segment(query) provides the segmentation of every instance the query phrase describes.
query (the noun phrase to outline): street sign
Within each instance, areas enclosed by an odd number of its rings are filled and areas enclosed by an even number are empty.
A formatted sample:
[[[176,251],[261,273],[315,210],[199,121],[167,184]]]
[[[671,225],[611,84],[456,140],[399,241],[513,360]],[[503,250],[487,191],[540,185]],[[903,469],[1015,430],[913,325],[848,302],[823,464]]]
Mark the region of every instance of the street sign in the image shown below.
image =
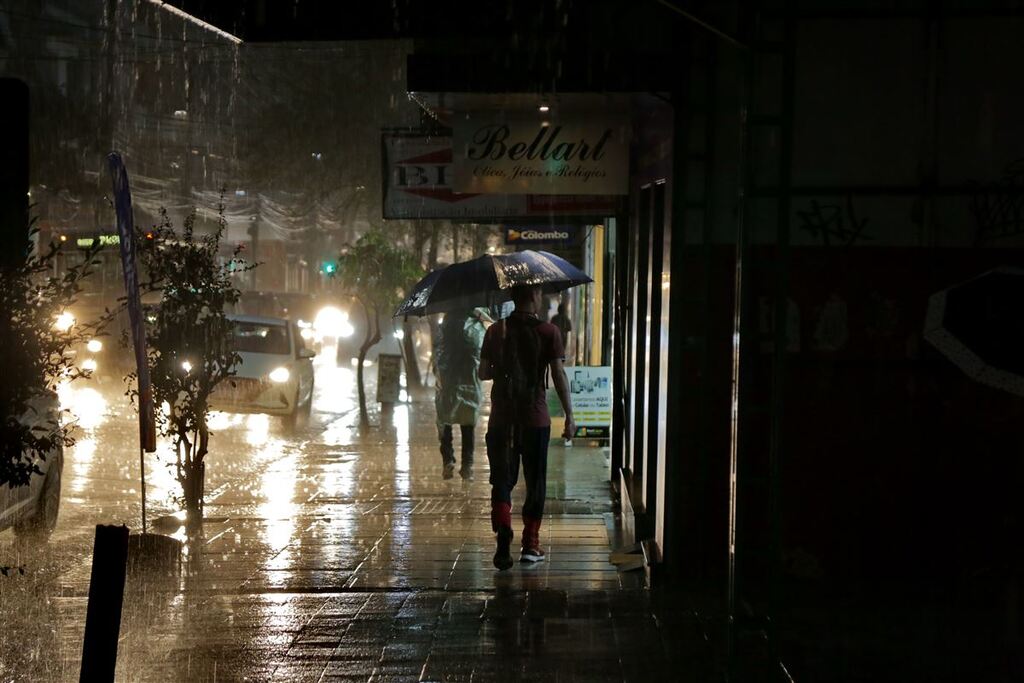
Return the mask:
[[[136,362],[141,448],[147,452],[154,452],[156,448],[155,416],[148,364],[144,323],[136,262],[134,227],[131,196],[127,173],[120,155],[116,152],[108,154],[108,163],[112,181],[118,232],[117,239],[120,249],[128,312]]]
[[[381,403],[395,403],[400,401],[400,380],[402,356],[397,354],[379,354],[377,364],[378,369],[377,388],[377,401]]]

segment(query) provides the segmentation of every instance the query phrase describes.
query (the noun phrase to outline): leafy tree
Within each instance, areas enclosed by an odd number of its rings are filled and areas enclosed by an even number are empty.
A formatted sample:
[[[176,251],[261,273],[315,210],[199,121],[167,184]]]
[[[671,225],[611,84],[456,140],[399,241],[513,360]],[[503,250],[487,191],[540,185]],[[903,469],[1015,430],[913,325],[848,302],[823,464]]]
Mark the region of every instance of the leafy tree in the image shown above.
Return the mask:
[[[97,321],[75,321],[68,311],[73,307],[82,289],[82,284],[98,263],[99,245],[84,251],[84,257],[80,263],[68,266],[62,275],[54,275],[54,263],[62,247],[53,242],[44,251],[14,259],[0,267],[0,337],[4,350],[4,378],[0,385],[0,486],[14,487],[28,485],[33,474],[42,474],[38,463],[56,448],[74,444],[71,434],[73,423],[69,420],[60,420],[56,410],[55,392],[61,383],[89,375],[88,371],[75,365],[73,351],[102,333],[113,315],[108,311]]]
[[[420,277],[423,272],[418,259],[410,254],[407,249],[393,243],[379,230],[371,230],[341,252],[338,259],[337,279],[340,287],[358,302],[366,318],[366,333],[358,354],[357,369],[357,382],[360,410],[360,424],[368,427],[369,421],[366,403],[363,366],[368,351],[381,340],[381,319],[383,315],[389,315],[403,298],[406,289]]]
[[[219,256],[219,247],[226,225],[222,211],[215,231],[208,235],[197,235],[194,230],[196,215],[194,211],[186,218],[180,235],[174,229],[165,211],[161,210],[162,221],[145,236],[139,235],[140,259],[150,280],[143,286],[161,292],[161,300],[147,315],[148,360],[155,404],[164,408],[156,411],[158,432],[173,442],[176,454],[175,467],[176,478],[182,487],[182,501],[192,526],[202,519],[206,456],[209,445],[208,421],[211,395],[218,386],[233,375],[240,358],[234,349],[233,329],[225,311],[239,300],[240,292],[234,282],[234,276],[256,267],[237,258],[242,247],[237,247],[225,263]],[[137,400],[137,391],[131,391],[133,398]],[[133,372],[128,381],[136,379]]]

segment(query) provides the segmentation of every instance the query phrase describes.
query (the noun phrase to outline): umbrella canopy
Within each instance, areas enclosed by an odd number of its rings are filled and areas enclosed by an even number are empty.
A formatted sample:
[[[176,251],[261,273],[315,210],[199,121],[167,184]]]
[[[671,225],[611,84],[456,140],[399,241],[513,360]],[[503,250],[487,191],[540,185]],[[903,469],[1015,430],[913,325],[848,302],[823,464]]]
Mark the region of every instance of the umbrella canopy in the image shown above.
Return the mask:
[[[518,286],[540,285],[546,293],[554,293],[577,285],[593,282],[589,276],[565,260],[547,252],[526,250],[508,254],[486,255],[431,272],[414,287],[412,292],[396,311],[395,316],[432,314],[483,306],[493,306],[511,300],[511,289]]]
[[[1019,395],[1024,396],[1024,269],[1000,266],[971,280],[936,293],[930,297],[924,333],[926,339],[966,373],[981,383]]]

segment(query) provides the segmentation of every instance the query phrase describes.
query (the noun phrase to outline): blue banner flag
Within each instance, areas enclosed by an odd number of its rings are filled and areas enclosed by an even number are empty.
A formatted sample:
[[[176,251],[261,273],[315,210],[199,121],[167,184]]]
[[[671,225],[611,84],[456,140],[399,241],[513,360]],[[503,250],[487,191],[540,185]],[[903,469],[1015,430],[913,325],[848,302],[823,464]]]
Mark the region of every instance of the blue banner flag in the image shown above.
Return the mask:
[[[140,425],[140,443],[145,452],[154,452],[156,448],[156,434],[153,396],[148,367],[145,332],[145,323],[141,302],[136,261],[136,246],[131,197],[126,169],[119,153],[113,152],[108,155],[108,163],[112,181],[121,259],[127,298],[127,306],[137,367],[138,401]]]

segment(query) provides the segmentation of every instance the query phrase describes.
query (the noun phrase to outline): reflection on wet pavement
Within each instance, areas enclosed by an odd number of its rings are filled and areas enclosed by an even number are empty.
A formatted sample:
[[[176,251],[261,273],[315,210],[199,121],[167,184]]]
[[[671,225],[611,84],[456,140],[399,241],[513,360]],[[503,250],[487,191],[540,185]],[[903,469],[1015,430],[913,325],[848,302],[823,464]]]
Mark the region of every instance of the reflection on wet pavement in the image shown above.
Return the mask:
[[[621,574],[607,561],[613,518],[608,488],[606,453],[600,449],[551,447],[548,514],[541,536],[549,560],[497,574],[491,565],[494,541],[489,526],[489,487],[480,428],[475,482],[443,481],[430,397],[375,416],[376,428],[359,433],[353,369],[318,365],[313,418],[293,434],[268,417],[216,414],[207,471],[207,520],[200,535],[189,540],[180,576],[129,578],[118,666],[119,680],[495,680],[632,680],[635,674],[622,652],[649,651],[648,662],[666,655],[648,596],[637,573]],[[86,404],[77,445],[68,450],[61,517],[52,541],[42,548],[22,548],[7,531],[0,535],[0,554],[30,568],[26,577],[0,583],[4,628],[32,623],[23,645],[38,652],[28,668],[40,680],[77,680],[90,567],[92,528],[95,523],[124,523],[137,531],[140,517],[136,423],[116,381],[108,386],[89,385],[63,397],[72,405]],[[175,512],[173,472],[165,465],[172,454],[164,443],[159,452],[146,458],[151,520]],[[22,657],[5,637],[0,671]]]

